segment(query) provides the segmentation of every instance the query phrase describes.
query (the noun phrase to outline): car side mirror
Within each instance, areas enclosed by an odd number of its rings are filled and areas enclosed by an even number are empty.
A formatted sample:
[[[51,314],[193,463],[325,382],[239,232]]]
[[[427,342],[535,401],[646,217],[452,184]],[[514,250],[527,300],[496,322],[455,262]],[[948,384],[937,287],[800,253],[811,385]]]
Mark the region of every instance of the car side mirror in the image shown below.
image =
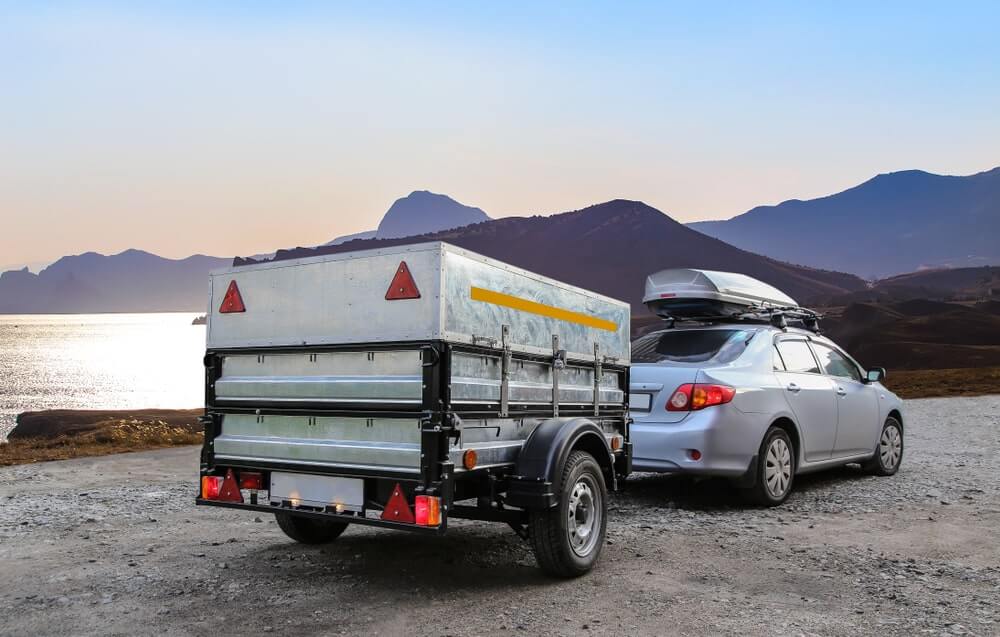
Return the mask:
[[[878,367],[876,368],[868,369],[866,373],[866,382],[871,383],[878,382],[882,382],[886,377],[886,372],[885,368]]]

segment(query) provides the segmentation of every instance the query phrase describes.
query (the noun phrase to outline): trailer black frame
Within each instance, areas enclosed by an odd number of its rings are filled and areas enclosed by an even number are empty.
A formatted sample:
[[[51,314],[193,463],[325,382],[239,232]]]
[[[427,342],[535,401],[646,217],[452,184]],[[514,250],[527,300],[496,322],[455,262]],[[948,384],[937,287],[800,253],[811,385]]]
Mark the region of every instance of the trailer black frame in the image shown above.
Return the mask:
[[[286,508],[268,504],[229,502],[196,497],[196,504],[274,513],[285,511],[312,518],[438,535],[446,533],[448,517],[504,522],[524,537],[529,507],[551,507],[551,483],[542,475],[517,475],[517,466],[484,467],[456,473],[449,456],[451,439],[458,435],[457,425],[464,418],[474,419],[495,418],[548,420],[558,418],[569,422],[585,418],[600,426],[608,422],[624,436],[620,449],[608,449],[611,466],[605,467],[611,488],[631,471],[631,445],[628,441],[628,398],[629,366],[596,354],[593,360],[566,357],[565,352],[557,351],[551,356],[517,353],[492,346],[457,344],[441,340],[351,344],[209,349],[204,356],[205,376],[205,437],[201,454],[200,476],[223,475],[230,469],[240,470],[296,472],[365,479],[366,501],[369,489],[399,483],[407,492],[441,497],[441,525],[430,527],[371,518],[356,514]],[[221,357],[234,354],[267,356],[282,353],[369,352],[420,349],[424,379],[420,404],[345,402],[335,404],[302,402],[293,407],[272,401],[228,401],[222,406],[216,401],[215,384],[222,374]],[[398,418],[418,416],[421,424],[419,473],[377,469],[264,460],[216,462],[213,445],[226,414],[238,414]],[[604,368],[622,374],[623,404],[617,405],[579,405],[551,404],[531,405],[483,403],[453,405],[450,388],[452,354],[457,352],[506,357],[508,361],[554,363],[557,356],[566,364],[595,367],[597,380]],[[503,496],[512,480],[520,480],[522,508],[505,507]],[[454,504],[475,497],[476,506]]]

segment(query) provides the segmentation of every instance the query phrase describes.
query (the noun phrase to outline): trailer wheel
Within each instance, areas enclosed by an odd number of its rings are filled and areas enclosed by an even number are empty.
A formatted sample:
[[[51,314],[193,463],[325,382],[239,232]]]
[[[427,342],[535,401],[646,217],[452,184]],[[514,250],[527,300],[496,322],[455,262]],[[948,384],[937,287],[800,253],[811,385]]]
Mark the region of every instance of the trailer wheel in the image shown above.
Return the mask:
[[[325,544],[333,541],[342,534],[348,525],[343,523],[328,521],[287,513],[275,513],[277,524],[287,536],[297,542],[305,544]]]
[[[591,570],[599,557],[605,541],[607,514],[607,490],[603,473],[594,456],[582,451],[575,451],[568,458],[561,474],[559,505],[547,510],[530,512],[530,536],[537,561],[542,570],[550,575],[567,578],[579,576]]]

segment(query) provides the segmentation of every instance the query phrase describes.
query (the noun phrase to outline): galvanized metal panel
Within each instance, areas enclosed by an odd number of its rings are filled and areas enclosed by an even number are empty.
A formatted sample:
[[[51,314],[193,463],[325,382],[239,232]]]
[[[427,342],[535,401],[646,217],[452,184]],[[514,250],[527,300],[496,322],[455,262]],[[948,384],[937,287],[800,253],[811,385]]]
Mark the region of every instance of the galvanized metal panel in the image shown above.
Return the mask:
[[[531,353],[551,353],[553,335],[558,335],[561,348],[575,358],[593,358],[595,343],[599,345],[601,355],[612,357],[625,365],[630,359],[629,334],[630,311],[627,304],[446,245],[442,262],[444,274],[443,294],[446,301],[443,311],[445,339],[456,342],[479,343],[485,338],[501,344],[501,325],[510,325],[510,344],[513,351]],[[483,290],[512,299],[511,305],[475,299],[473,289]],[[586,324],[588,320],[605,324],[613,329],[596,328]],[[515,305],[526,305],[533,309],[518,309]]]
[[[454,403],[500,402],[501,368],[500,357],[462,353],[455,353],[452,357],[452,398]],[[516,404],[550,404],[552,400],[552,364],[527,361],[514,361],[509,380],[509,402]],[[561,405],[582,404],[592,404],[594,391],[594,368],[569,365],[559,371],[559,401]],[[620,374],[609,370],[602,374],[600,394],[602,404],[623,404],[624,396]]]
[[[215,349],[293,345],[316,345],[442,339],[459,343],[482,344],[481,336],[500,346],[502,325],[510,326],[510,348],[515,352],[550,353],[553,334],[573,358],[592,359],[596,343],[601,354],[625,365],[629,360],[629,309],[627,304],[439,242],[430,243],[244,266],[213,272],[208,320],[208,347]],[[422,296],[418,299],[387,301],[384,295],[401,261],[406,261]],[[246,306],[246,312],[225,314],[217,312],[231,281],[236,281]],[[506,302],[475,297],[475,291],[502,297]]]
[[[233,354],[222,356],[222,374],[215,384],[216,400],[220,402],[264,400],[275,402],[368,402],[419,403],[422,397],[421,352],[417,350],[358,352],[280,353],[259,355]]]
[[[215,458],[222,460],[269,460],[308,464],[391,468],[397,470],[418,471],[420,455],[420,422],[416,419],[382,418],[351,418],[232,414],[226,414],[223,420],[221,434],[214,439]]]
[[[209,348],[255,347],[425,340],[438,338],[440,330],[440,244],[422,244],[382,250],[372,250],[238,267],[212,272],[207,338]],[[387,301],[385,295],[401,261],[405,261],[419,289],[421,298]],[[223,314],[218,311],[230,282],[235,280],[246,306],[246,312]]]

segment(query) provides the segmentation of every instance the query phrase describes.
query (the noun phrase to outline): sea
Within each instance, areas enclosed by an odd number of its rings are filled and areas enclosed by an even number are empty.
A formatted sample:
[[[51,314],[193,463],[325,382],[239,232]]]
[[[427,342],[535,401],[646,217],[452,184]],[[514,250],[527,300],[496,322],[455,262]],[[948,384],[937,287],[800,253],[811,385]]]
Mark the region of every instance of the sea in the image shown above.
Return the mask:
[[[205,346],[205,325],[192,325],[195,313],[147,313],[142,314],[46,315],[0,315],[0,440],[5,439],[20,412],[47,409],[96,409],[195,408],[203,403],[203,358]]]

